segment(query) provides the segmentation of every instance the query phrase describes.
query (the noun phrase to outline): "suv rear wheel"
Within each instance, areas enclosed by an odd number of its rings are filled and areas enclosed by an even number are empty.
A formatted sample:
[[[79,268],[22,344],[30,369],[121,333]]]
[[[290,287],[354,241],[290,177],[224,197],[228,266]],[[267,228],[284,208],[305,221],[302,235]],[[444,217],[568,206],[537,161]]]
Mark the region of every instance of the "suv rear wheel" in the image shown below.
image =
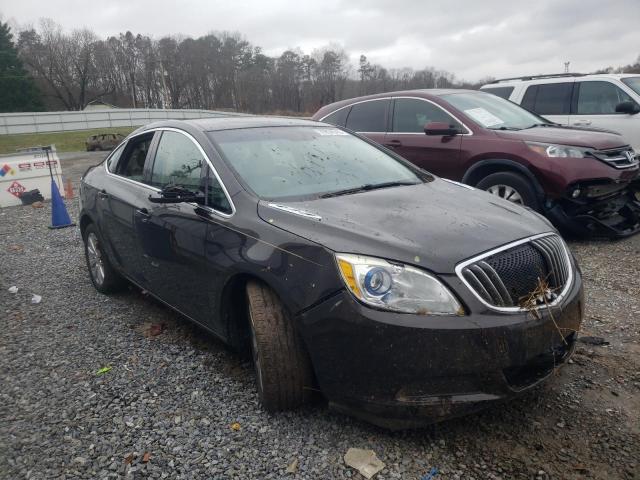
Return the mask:
[[[263,284],[251,280],[246,287],[248,303],[252,351],[259,397],[264,408],[271,412],[293,409],[305,403],[310,398],[312,377],[309,360],[290,318],[284,307],[274,292]]]
[[[525,176],[512,172],[499,172],[487,176],[478,182],[476,187],[516,204],[529,207],[534,210],[538,211],[539,207],[538,200],[532,184]]]

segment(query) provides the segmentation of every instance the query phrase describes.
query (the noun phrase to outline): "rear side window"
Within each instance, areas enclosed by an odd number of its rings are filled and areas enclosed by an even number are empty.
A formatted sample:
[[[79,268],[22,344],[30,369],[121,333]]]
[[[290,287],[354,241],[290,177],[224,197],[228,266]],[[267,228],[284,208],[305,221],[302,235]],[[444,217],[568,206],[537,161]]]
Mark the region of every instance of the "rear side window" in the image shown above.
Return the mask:
[[[114,173],[115,173],[116,166],[124,148],[125,144],[123,144],[115,150],[114,150],[107,161],[107,168],[109,172]]]
[[[144,168],[146,157],[150,147],[153,137],[153,133],[150,133],[137,136],[129,140],[120,160],[117,165],[116,169],[116,173],[122,176],[138,181],[142,182],[144,178]]]
[[[577,115],[610,114],[616,114],[615,108],[620,103],[626,101],[633,101],[629,95],[613,84],[605,81],[592,81],[588,82],[580,82],[578,96],[576,111]]]
[[[483,88],[482,91],[487,92],[508,100],[510,96],[514,89],[514,87],[497,87],[493,88]]]
[[[361,132],[385,132],[386,126],[387,105],[389,104],[389,99],[379,100],[367,101],[353,105],[346,121],[346,127],[354,131]]]
[[[534,85],[528,87],[523,98],[521,106],[540,115],[558,115],[570,113],[571,98],[573,87],[573,82],[558,83]]]
[[[322,121],[328,123],[335,125],[344,127],[346,122],[347,117],[350,111],[350,107],[346,107],[334,112],[323,119]]]
[[[392,128],[393,132],[406,133],[424,133],[424,128],[426,124],[433,122],[443,122],[461,129],[460,124],[443,110],[432,103],[417,99],[397,98],[394,104],[393,126]]]

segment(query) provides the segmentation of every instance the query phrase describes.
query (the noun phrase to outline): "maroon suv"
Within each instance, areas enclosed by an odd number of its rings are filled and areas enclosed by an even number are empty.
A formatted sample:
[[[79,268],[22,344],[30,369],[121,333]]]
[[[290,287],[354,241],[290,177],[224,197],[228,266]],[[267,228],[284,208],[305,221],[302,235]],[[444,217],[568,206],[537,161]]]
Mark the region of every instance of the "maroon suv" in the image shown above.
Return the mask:
[[[508,101],[491,94],[469,90],[413,90],[373,95],[338,102],[321,108],[312,118],[353,130],[387,147],[426,170],[446,178],[460,181],[543,213],[561,229],[579,235],[627,236],[640,230],[640,183],[638,158],[632,148],[617,133],[564,127],[552,123]]]

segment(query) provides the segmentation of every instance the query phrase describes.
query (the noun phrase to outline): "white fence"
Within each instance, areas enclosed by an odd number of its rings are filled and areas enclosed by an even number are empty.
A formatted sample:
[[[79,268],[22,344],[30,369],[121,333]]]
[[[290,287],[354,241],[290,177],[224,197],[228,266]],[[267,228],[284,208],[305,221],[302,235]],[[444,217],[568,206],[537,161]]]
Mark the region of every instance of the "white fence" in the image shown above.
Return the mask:
[[[244,115],[238,113],[217,111],[177,109],[103,109],[105,110],[46,112],[12,113],[0,113],[0,135],[9,134],[51,132],[57,132],[73,130],[96,129],[114,127],[135,127],[161,120],[172,119],[192,119],[233,115],[237,116]]]

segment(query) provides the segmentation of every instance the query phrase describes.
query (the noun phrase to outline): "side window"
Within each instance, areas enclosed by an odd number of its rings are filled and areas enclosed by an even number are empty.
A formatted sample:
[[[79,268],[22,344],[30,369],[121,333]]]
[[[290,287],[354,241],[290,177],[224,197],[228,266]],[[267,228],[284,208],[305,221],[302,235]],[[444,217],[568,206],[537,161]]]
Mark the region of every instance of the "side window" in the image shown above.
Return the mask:
[[[385,132],[386,126],[386,114],[389,101],[387,98],[382,100],[366,101],[352,106],[346,122],[346,127],[357,132]]]
[[[572,82],[544,84],[529,86],[523,98],[522,105],[525,108],[541,115],[554,115],[569,114],[570,110],[571,98],[573,86]]]
[[[116,173],[130,179],[142,182],[144,178],[144,168],[146,157],[150,147],[154,133],[150,133],[137,136],[129,140],[123,153],[121,159],[118,163],[116,169]]]
[[[462,126],[452,117],[440,108],[433,104],[425,101],[416,99],[399,98],[395,100],[392,131],[406,133],[424,133],[424,128],[426,124],[433,122],[443,122],[462,130]]]
[[[158,144],[152,171],[150,184],[156,187],[161,188],[171,184],[188,188],[196,191],[200,189],[202,169],[205,162],[202,154],[192,140],[183,134],[171,131],[163,131]]]
[[[633,101],[629,95],[616,86],[608,82],[602,81],[590,81],[588,82],[580,82],[577,103],[576,114],[580,115],[599,114],[616,114],[615,108],[620,103],[624,101]]]
[[[324,122],[339,126],[345,126],[346,120],[350,110],[350,107],[345,107],[329,115],[322,120]]]
[[[125,144],[123,144],[115,150],[114,150],[107,161],[107,168],[109,172],[114,173],[115,173],[117,164],[120,157],[125,146]]]
[[[218,211],[228,214],[232,214],[232,209],[228,199],[220,183],[214,174],[208,166],[205,166],[205,172],[203,180],[203,188],[206,199],[206,203],[205,205]]]
[[[493,88],[485,88],[481,90],[495,95],[508,100],[510,96],[514,89],[514,87],[497,87]]]

